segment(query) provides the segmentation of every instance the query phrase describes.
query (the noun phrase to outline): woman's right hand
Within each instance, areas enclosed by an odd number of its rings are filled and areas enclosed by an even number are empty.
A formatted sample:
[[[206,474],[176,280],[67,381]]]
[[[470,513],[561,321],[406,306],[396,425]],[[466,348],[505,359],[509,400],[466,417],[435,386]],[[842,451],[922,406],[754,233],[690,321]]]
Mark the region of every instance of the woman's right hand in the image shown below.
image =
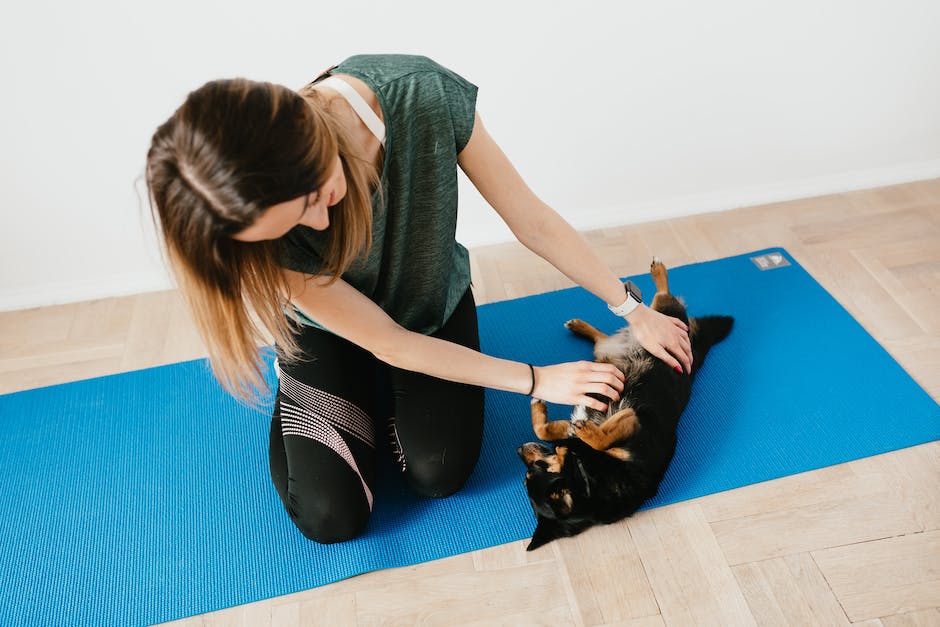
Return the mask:
[[[624,377],[621,371],[611,364],[582,361],[535,367],[535,388],[531,396],[549,402],[570,405],[585,405],[601,411],[606,411],[608,405],[586,394],[593,393],[608,397],[613,401],[619,400],[624,387]]]

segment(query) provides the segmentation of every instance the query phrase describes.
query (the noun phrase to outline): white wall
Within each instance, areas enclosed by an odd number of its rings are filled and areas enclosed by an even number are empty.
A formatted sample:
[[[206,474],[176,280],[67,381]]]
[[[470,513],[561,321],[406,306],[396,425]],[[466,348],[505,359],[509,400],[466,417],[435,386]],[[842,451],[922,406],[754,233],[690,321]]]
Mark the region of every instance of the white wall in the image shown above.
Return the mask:
[[[584,229],[940,176],[940,4],[934,0],[740,0],[584,3],[400,1],[396,2],[168,1],[143,3],[96,0],[74,3],[44,1],[7,8],[0,29],[2,210],[0,216],[0,311],[166,288],[169,283],[154,242],[141,177],[150,136],[191,90],[214,77],[243,76],[299,87],[334,62],[359,52],[422,53],[437,59],[480,86],[478,106],[490,130],[536,192],[577,227]],[[468,246],[510,240],[509,233],[465,180],[458,238]]]

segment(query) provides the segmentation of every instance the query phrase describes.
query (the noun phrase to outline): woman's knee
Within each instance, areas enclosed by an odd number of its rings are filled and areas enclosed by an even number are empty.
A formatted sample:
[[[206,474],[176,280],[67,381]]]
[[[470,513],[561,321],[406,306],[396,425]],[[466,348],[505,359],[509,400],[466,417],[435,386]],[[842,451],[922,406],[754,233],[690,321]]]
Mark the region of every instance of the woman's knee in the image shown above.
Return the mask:
[[[464,486],[475,466],[479,453],[460,456],[452,455],[453,459],[448,460],[446,448],[439,454],[424,455],[417,459],[413,457],[408,459],[405,475],[412,489],[420,495],[433,498],[442,498],[447,497],[457,492]]]
[[[368,504],[363,497],[362,503],[353,503],[348,499],[320,499],[314,504],[296,506],[289,512],[291,519],[300,532],[307,538],[322,544],[330,544],[346,541],[361,535],[367,525],[371,512]]]

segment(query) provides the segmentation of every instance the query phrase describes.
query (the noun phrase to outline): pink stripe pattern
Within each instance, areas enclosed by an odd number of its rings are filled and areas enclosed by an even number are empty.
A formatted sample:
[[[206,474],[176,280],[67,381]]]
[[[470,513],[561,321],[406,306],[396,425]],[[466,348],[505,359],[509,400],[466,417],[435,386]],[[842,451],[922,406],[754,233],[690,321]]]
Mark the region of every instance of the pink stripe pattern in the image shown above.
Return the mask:
[[[293,402],[287,402],[283,397],[280,403],[282,434],[303,437],[316,441],[331,449],[344,460],[360,479],[371,510],[373,503],[373,496],[361,473],[349,447],[339,431],[352,436],[374,449],[374,428],[369,418],[360,408],[340,397],[318,390],[299,381],[282,371],[277,364],[280,392]]]

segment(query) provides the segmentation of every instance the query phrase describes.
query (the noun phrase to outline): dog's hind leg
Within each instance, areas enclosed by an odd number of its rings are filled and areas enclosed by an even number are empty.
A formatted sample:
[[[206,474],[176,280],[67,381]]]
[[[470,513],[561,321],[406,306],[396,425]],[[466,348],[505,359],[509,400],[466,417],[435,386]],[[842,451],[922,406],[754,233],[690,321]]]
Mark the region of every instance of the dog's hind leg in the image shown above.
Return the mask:
[[[688,319],[685,307],[681,301],[669,292],[669,287],[666,267],[658,258],[654,257],[650,270],[653,279],[657,289],[656,293],[651,304],[651,308],[658,312],[678,318],[688,323]]]
[[[531,402],[531,413],[533,430],[537,437],[545,441],[554,441],[571,437],[571,431],[572,423],[569,421],[548,421],[546,407],[544,402],[534,398]]]
[[[658,257],[654,257],[650,267],[650,272],[655,284],[657,290],[657,294],[661,293],[665,294],[669,294],[668,277],[666,267]]]
[[[608,337],[608,335],[600,331],[588,323],[580,319],[574,319],[566,322],[564,326],[575,334],[588,339],[595,343]]]

